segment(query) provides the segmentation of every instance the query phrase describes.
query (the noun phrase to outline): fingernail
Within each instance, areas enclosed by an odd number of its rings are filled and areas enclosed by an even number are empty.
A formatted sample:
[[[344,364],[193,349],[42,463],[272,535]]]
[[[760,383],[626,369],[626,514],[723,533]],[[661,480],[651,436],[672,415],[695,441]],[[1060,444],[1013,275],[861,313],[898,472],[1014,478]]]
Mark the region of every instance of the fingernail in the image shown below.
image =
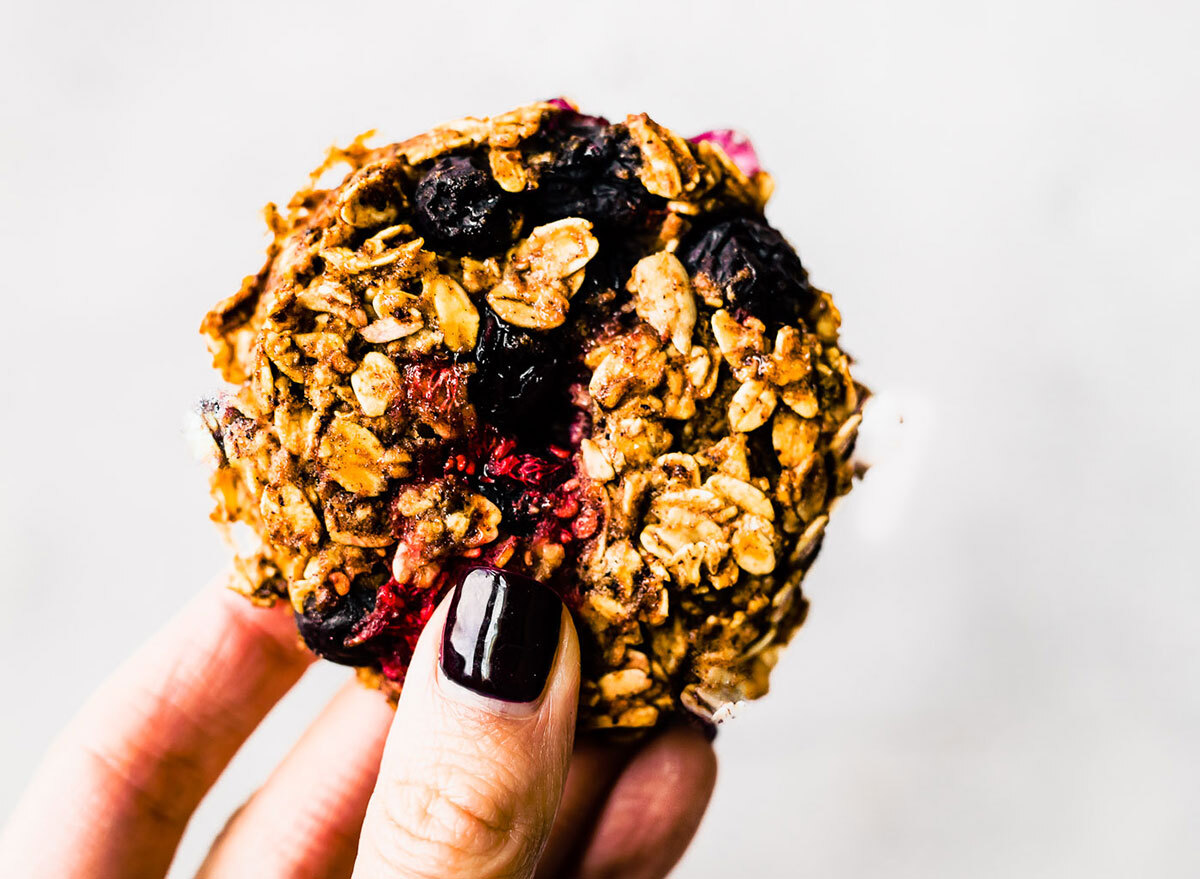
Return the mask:
[[[478,694],[509,702],[533,702],[542,693],[556,653],[561,627],[562,603],[554,593],[532,578],[499,569],[481,567],[468,570],[455,589],[444,628],[440,663],[446,678]]]

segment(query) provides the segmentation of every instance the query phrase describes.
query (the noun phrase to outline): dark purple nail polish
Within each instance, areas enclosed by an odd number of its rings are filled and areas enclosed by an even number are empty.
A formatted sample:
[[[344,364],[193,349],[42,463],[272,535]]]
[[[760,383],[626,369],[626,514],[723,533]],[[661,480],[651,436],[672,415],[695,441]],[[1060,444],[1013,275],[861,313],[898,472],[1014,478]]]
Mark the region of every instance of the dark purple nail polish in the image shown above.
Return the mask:
[[[448,679],[482,695],[510,702],[530,702],[538,698],[544,688],[558,645],[561,623],[562,603],[555,594],[532,578],[495,568],[480,567],[466,570],[455,590],[444,627],[441,654],[441,668]]]

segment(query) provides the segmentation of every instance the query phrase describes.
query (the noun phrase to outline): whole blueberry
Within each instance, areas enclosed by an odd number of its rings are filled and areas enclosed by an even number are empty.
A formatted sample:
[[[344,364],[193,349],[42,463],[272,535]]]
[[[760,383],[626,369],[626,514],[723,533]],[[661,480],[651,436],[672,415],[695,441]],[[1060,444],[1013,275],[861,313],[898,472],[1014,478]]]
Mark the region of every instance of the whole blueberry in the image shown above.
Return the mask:
[[[308,647],[322,657],[336,663],[354,666],[372,665],[376,660],[374,653],[366,643],[347,647],[346,642],[364,617],[375,608],[376,589],[355,583],[345,596],[340,596],[332,607],[327,607],[317,610],[310,596],[304,613],[296,613],[295,617],[299,633]]]
[[[584,217],[603,229],[642,226],[650,211],[664,205],[663,198],[649,194],[635,174],[642,158],[623,126],[608,125],[594,117],[576,116],[563,118],[546,135],[555,158],[540,171],[537,188],[531,193],[531,211],[537,223],[547,222],[564,217]]]
[[[755,316],[770,326],[798,323],[814,304],[807,273],[795,251],[780,233],[759,217],[739,216],[694,228],[680,244],[678,255],[691,274],[703,276],[723,293],[730,309]]]
[[[489,173],[474,156],[450,156],[438,159],[419,181],[416,187],[414,200],[414,223],[417,230],[432,247],[457,255],[472,254],[492,254],[505,250],[513,241],[519,221],[512,197],[501,189]]]
[[[481,312],[481,320],[475,352],[476,370],[470,380],[471,399],[480,415],[487,421],[507,431],[526,436],[544,431],[552,417],[547,408],[556,405],[565,394],[567,378],[564,372],[563,330],[529,330],[503,322],[489,310]]]

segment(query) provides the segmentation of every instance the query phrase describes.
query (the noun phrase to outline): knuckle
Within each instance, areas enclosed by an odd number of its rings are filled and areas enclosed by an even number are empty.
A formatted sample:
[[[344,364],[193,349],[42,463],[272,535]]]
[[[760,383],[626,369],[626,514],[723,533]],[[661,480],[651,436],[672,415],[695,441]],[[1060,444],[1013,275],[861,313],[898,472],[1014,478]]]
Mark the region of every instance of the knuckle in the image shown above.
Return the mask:
[[[385,821],[391,831],[379,843],[381,857],[402,875],[419,876],[471,875],[485,878],[511,875],[527,856],[529,835],[519,820],[510,791],[485,773],[444,765],[435,769],[425,768],[423,777],[399,778],[391,781],[382,803]]]
[[[183,826],[190,816],[189,794],[204,788],[204,769],[191,754],[170,752],[154,753],[127,746],[115,746],[109,743],[84,739],[78,742],[79,751],[103,779],[106,787],[125,791],[135,803],[139,814],[156,825],[170,829]],[[158,771],[151,773],[139,771],[138,765],[151,762]]]

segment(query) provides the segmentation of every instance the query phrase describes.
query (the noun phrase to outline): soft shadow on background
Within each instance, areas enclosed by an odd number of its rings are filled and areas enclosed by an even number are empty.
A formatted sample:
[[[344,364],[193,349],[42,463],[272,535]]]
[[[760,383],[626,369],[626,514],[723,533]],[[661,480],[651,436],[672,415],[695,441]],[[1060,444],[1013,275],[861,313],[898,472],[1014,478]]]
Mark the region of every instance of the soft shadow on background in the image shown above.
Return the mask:
[[[1200,524],[1196,331],[1200,296],[1200,5],[1174,2],[650,3],[373,4],[10,3],[0,37],[0,240],[4,317],[0,357],[0,655],[6,705],[0,717],[0,821],[8,812],[50,737],[117,662],[226,562],[226,552],[208,523],[204,474],[191,462],[181,427],[190,405],[216,382],[196,328],[203,312],[258,266],[266,242],[259,207],[290,195],[330,144],[372,127],[394,140],[460,114],[486,114],[559,93],[610,117],[645,110],[683,133],[734,123],[750,132],[779,185],[768,215],[797,245],[817,284],[835,293],[862,377],[881,391],[862,446],[876,467],[835,515],[822,558],[806,584],[813,612],[774,676],[775,691],[720,731],[721,778],[712,808],[677,876],[957,877],[1199,875],[1200,591],[1193,558]],[[188,876],[226,814],[256,786],[346,671],[321,667],[272,715],[207,801],[183,845],[175,873]]]

